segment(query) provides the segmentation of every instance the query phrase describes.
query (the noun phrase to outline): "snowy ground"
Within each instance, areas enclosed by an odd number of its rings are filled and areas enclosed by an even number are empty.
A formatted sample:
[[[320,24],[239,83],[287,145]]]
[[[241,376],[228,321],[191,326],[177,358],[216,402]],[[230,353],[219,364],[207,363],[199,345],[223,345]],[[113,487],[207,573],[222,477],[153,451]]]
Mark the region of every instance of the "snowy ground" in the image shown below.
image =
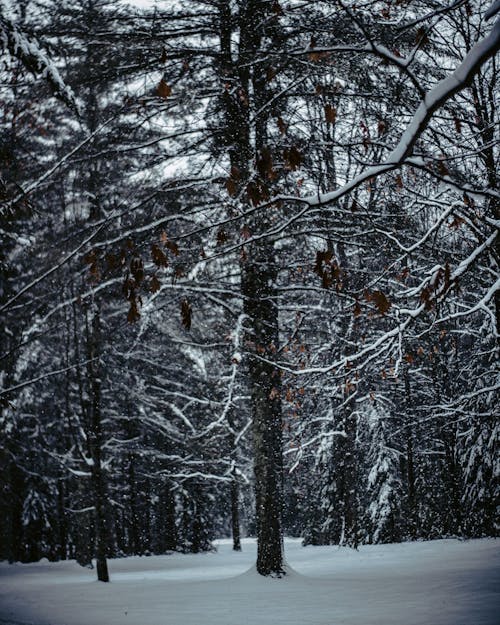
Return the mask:
[[[95,572],[80,567],[74,562],[19,564],[0,563],[0,625],[189,625],[498,625],[500,621],[500,542],[493,539],[465,541],[450,540],[361,547],[358,551],[333,547],[301,547],[299,539],[287,539],[286,544],[287,560],[292,569],[285,579],[263,579],[254,571],[255,545],[252,540],[244,540],[242,553],[232,553],[229,541],[218,541],[218,552],[209,554],[133,557],[110,561],[111,584],[94,582]]]

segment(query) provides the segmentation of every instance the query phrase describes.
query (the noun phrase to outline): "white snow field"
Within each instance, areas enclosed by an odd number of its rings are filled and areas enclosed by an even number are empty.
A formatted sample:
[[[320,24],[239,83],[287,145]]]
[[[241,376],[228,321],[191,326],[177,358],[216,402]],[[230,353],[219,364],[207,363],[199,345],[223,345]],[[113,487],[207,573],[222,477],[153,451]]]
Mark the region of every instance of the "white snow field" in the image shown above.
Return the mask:
[[[0,563],[0,624],[7,625],[348,625],[498,625],[500,621],[500,541],[493,539],[463,541],[446,540],[360,547],[358,551],[334,547],[301,547],[300,539],[286,539],[286,552],[290,573],[283,579],[262,578],[254,570],[255,541],[246,539],[241,553],[232,552],[230,540],[217,541],[218,553],[123,558],[110,561],[111,584],[95,582],[95,571],[84,569],[72,561],[55,563],[15,564]]]

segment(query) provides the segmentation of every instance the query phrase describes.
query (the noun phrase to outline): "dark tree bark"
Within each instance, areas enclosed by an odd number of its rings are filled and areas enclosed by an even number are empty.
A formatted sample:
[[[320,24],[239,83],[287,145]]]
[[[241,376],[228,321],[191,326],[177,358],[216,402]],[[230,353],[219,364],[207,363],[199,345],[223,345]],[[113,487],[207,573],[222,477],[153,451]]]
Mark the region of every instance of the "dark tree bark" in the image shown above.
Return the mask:
[[[94,495],[97,577],[99,581],[108,582],[109,578],[106,556],[107,552],[108,537],[106,513],[106,504],[107,500],[106,485],[102,463],[102,426],[100,373],[101,333],[100,310],[96,305],[91,322],[91,327],[87,326],[88,356],[89,360],[88,372],[91,395],[91,407],[89,435],[89,449],[92,461],[91,470],[91,478]]]
[[[128,471],[129,493],[130,498],[129,503],[129,543],[129,547],[135,555],[142,555],[143,551],[141,541],[142,543],[139,529],[141,520],[138,499],[137,486],[135,477],[134,458],[133,454],[129,454],[128,463]]]
[[[240,529],[239,512],[239,485],[236,479],[234,477],[231,483],[231,517],[232,527],[233,549],[235,551],[241,551]]]
[[[164,542],[165,550],[170,551],[174,551],[178,549],[179,544],[177,527],[176,522],[176,513],[175,496],[169,483],[165,487],[165,519],[164,534],[165,538]]]
[[[242,255],[240,266],[241,276],[241,291],[244,302],[244,311],[248,317],[246,340],[249,382],[252,406],[257,540],[258,544],[257,569],[261,575],[281,575],[283,571],[282,509],[283,487],[281,383],[279,372],[272,363],[279,341],[279,326],[276,285],[277,271],[273,244],[265,241],[249,245]],[[225,142],[228,150],[233,178],[245,196],[250,197],[246,184],[252,184],[263,193],[269,182],[254,175],[251,181],[253,160],[266,148],[267,113],[259,114],[254,121],[250,121],[250,97],[256,110],[262,111],[267,97],[265,82],[266,65],[254,63],[263,37],[273,20],[271,3],[260,0],[249,0],[240,5],[238,29],[240,41],[237,60],[233,59],[231,48],[231,26],[234,22],[229,1],[220,2],[220,71],[223,84],[229,83],[232,89],[225,89],[222,102],[225,125]],[[263,223],[256,224],[250,218],[246,224],[251,232]],[[247,207],[252,206],[247,198]]]
[[[58,513],[59,546],[59,551],[58,556],[60,560],[67,560],[68,527],[65,505],[66,498],[65,497],[65,481],[63,476],[58,481],[58,491],[57,495]]]
[[[406,431],[405,435],[406,439],[406,479],[407,491],[408,513],[408,522],[407,522],[409,533],[412,538],[416,538],[418,534],[417,494],[416,487],[415,462],[413,434],[413,428],[410,415],[411,407],[411,386],[407,367],[404,367],[404,373],[403,371],[405,390],[406,418]]]
[[[251,251],[253,260],[243,265],[242,286],[245,310],[250,320],[248,332],[249,354],[249,374],[251,390],[253,419],[254,463],[257,536],[258,547],[257,570],[263,575],[283,573],[282,516],[283,478],[281,395],[281,380],[279,372],[269,360],[274,359],[278,338],[278,316],[275,287],[276,271],[270,264],[268,255],[261,259],[260,264]]]
[[[24,477],[21,471],[14,462],[11,461],[8,472],[9,476],[8,487],[8,491],[11,503],[5,517],[8,559],[11,564],[22,559],[22,538],[23,534],[22,513],[22,494],[24,491]]]
[[[356,449],[357,427],[357,415],[353,401],[348,401],[345,407],[344,424],[344,430],[347,436],[342,439],[342,446],[343,456],[340,461],[340,472],[341,476],[340,483],[339,501],[342,517],[342,523],[341,534],[339,538],[339,544],[347,545],[355,548],[359,545],[358,524],[358,512],[357,479],[358,473],[357,468]]]

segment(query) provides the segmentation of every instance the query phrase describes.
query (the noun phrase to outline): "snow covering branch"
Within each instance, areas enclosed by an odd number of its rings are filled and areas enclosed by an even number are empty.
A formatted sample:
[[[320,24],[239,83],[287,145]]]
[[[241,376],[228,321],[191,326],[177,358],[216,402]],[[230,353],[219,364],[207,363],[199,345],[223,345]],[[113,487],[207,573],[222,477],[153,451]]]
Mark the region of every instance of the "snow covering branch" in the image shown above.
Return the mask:
[[[0,206],[0,216],[2,216],[14,206],[36,190],[57,171],[64,165],[68,163],[69,159],[91,141],[107,126],[116,118],[112,116],[104,122],[94,131],[90,133],[74,148],[68,152],[38,178],[21,191],[14,197]],[[107,218],[106,223],[116,216],[114,213],[112,217]]]
[[[70,87],[66,85],[57,68],[49,57],[41,48],[38,42],[32,39],[5,15],[2,4],[0,2],[0,51],[7,50],[11,55],[19,60],[28,71],[35,75],[40,75],[46,80],[55,96],[66,104],[77,113],[80,111],[74,94]]]
[[[241,346],[241,340],[244,328],[244,323],[247,318],[246,314],[243,313],[239,315],[234,331],[230,334],[233,344],[235,350],[231,358],[231,370],[226,398],[223,404],[223,408],[218,418],[210,423],[196,438],[200,438],[205,436],[215,429],[222,426],[227,428],[232,435],[237,439],[241,436],[235,432],[230,414],[230,411],[234,404],[234,395],[236,384],[236,380],[239,366],[242,360],[242,356],[239,350]]]
[[[21,289],[0,307],[0,312],[2,312],[11,306],[20,297],[39,283],[54,273],[75,256],[92,240],[104,229],[106,222],[105,222],[88,237],[74,249],[70,252],[60,261]]]
[[[314,206],[332,203],[349,193],[366,181],[398,168],[402,166],[411,154],[416,143],[426,128],[435,113],[450,99],[465,88],[488,60],[496,55],[500,48],[500,19],[497,19],[490,33],[473,46],[457,69],[449,76],[441,81],[427,93],[414,115],[398,143],[383,163],[369,168],[338,189],[332,192],[303,197],[280,197],[275,199],[294,200]],[[486,15],[493,16],[499,9],[497,1],[490,9]]]
[[[497,14],[500,10],[500,0],[496,0],[491,6],[488,10],[485,15],[486,20],[490,19],[492,17]]]
[[[405,309],[399,309],[398,313],[402,319],[393,327],[385,332],[356,352],[321,367],[308,367],[297,369],[257,355],[255,357],[297,377],[314,374],[340,373],[348,369],[352,372],[362,369],[375,359],[381,357],[390,351],[400,336],[404,335],[412,324],[426,309],[426,302],[421,302],[415,308]],[[434,302],[439,303],[445,298],[452,285],[456,284],[458,279],[463,276],[485,251],[493,247],[499,233],[495,231],[450,273],[449,280],[441,284],[436,290]],[[441,265],[436,265],[428,274],[422,282],[406,295],[420,295],[426,287],[438,285],[439,278],[444,269]],[[493,298],[495,294],[500,288],[500,279],[495,283],[481,299],[477,304],[461,315],[470,314],[484,308]],[[441,320],[435,320],[435,325]]]
[[[88,364],[93,361],[93,359],[89,359],[84,361],[76,363],[67,367],[62,368],[48,372],[26,381],[22,382],[10,387],[4,389],[0,389],[0,397],[7,395],[13,391],[17,391],[27,386],[34,384],[39,381],[43,380],[50,377],[59,375],[74,369],[78,367],[84,366]]]

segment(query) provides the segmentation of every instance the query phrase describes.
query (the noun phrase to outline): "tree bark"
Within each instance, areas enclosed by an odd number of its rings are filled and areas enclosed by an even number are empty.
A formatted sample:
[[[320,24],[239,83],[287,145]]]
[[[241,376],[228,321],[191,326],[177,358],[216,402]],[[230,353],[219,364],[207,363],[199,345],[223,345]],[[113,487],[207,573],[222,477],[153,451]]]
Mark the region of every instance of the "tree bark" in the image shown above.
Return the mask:
[[[165,531],[165,549],[168,551],[173,551],[177,550],[179,545],[177,528],[176,523],[176,507],[175,496],[171,486],[168,482],[165,488],[165,507],[166,505],[165,516],[166,514],[164,533]]]
[[[261,575],[283,574],[282,508],[283,484],[281,390],[281,380],[279,372],[272,363],[278,343],[278,316],[275,285],[276,273],[267,256],[259,263],[254,260],[242,265],[242,289],[245,311],[250,320],[247,347],[249,351],[249,373],[252,403],[253,421],[253,441],[257,540],[258,545],[257,570]]]
[[[258,545],[257,570],[262,575],[283,575],[282,509],[283,471],[282,445],[281,382],[279,373],[272,363],[279,341],[279,328],[276,285],[277,271],[272,242],[253,242],[243,253],[240,262],[242,296],[247,317],[246,349],[248,356],[248,371],[252,408],[257,541]],[[224,91],[221,101],[224,117],[224,139],[228,152],[233,180],[250,209],[247,184],[267,186],[267,182],[254,175],[252,162],[266,146],[267,113],[261,113],[251,122],[250,103],[258,111],[266,110],[265,104],[267,97],[264,65],[255,64],[258,49],[273,19],[270,2],[251,0],[241,3],[238,19],[239,37],[238,59],[234,59],[231,48],[233,16],[230,2],[227,0],[219,3],[220,31],[220,76]],[[259,223],[250,217],[246,225],[251,233],[266,225],[261,214]]]
[[[97,577],[99,581],[108,582],[109,578],[106,556],[108,539],[106,512],[106,486],[102,463],[102,427],[100,373],[100,362],[101,344],[100,311],[98,306],[94,303],[96,307],[93,313],[91,328],[87,328],[88,334],[88,344],[89,358],[88,371],[92,402],[91,408],[89,438],[89,445],[92,462],[91,469],[91,477],[94,494]]]
[[[234,477],[231,483],[231,515],[232,527],[233,549],[235,551],[241,551],[240,529],[239,514],[239,485],[236,479]]]
[[[413,427],[411,421],[410,412],[412,403],[411,399],[411,386],[407,367],[404,367],[403,373],[405,389],[406,417],[406,463],[407,485],[408,517],[409,534],[411,538],[415,539],[418,534],[418,522],[416,490],[415,461],[413,437]]]

